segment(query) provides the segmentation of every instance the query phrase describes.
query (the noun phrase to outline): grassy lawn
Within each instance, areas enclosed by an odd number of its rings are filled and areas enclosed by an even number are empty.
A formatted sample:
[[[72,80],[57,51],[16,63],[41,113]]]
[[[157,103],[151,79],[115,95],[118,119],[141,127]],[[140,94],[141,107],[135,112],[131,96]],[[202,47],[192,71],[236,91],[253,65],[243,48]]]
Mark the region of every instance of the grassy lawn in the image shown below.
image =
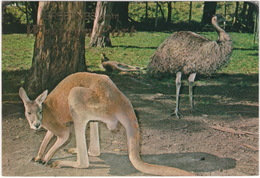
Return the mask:
[[[132,38],[127,33],[123,38],[121,35],[118,37],[111,37],[113,47],[105,48],[90,48],[88,45],[90,38],[86,38],[86,62],[90,71],[95,71],[102,70],[99,68],[100,60],[100,54],[105,53],[110,60],[114,60],[128,64],[137,66],[144,67],[148,64],[150,56],[153,54],[156,49],[171,33],[163,32],[136,32]],[[10,35],[2,35],[2,71],[24,70],[29,69],[31,65],[31,61],[33,53],[34,38],[31,34],[28,38],[26,34],[14,34]],[[231,36],[234,43],[234,48],[230,64],[225,68],[219,71],[221,73],[244,73],[242,74],[258,73],[258,44],[253,44],[253,34],[239,33],[230,33]],[[213,40],[216,40],[218,36],[215,32],[205,32],[201,34]]]

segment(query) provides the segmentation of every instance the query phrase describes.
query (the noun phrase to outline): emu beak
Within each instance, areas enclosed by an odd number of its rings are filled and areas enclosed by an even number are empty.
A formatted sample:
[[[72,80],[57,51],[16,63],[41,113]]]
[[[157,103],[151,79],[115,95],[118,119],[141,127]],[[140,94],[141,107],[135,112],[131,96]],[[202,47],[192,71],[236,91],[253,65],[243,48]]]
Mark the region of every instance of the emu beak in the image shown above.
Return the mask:
[[[226,21],[226,19],[221,15],[213,15],[217,17],[218,21],[218,23],[221,23]]]

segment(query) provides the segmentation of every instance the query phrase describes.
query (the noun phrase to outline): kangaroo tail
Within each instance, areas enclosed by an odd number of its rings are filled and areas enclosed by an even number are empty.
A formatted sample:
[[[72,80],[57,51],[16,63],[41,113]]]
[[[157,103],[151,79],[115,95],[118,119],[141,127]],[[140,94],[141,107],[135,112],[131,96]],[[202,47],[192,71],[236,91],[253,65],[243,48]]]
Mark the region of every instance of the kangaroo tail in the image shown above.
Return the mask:
[[[192,173],[187,171],[172,167],[163,166],[150,164],[143,162],[138,151],[137,151],[137,147],[139,147],[139,143],[137,145],[136,140],[137,139],[130,138],[128,147],[129,149],[129,158],[134,167],[138,170],[144,173],[148,174],[164,176],[192,176],[196,175]],[[138,149],[139,150],[139,148]]]
[[[150,164],[143,162],[140,156],[140,147],[139,142],[140,138],[139,129],[136,117],[134,113],[131,114],[132,117],[128,118],[128,122],[122,122],[126,130],[127,138],[128,150],[129,154],[129,158],[134,167],[138,170],[144,173],[153,175],[168,176],[194,176],[196,175],[192,173],[187,171],[172,167],[163,166]]]

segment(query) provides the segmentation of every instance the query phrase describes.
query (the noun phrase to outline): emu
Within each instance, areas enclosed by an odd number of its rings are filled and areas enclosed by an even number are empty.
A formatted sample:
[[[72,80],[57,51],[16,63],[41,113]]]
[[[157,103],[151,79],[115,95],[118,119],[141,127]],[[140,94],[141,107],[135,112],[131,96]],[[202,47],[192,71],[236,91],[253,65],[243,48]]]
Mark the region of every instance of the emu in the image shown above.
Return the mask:
[[[231,55],[232,51],[232,42],[230,37],[218,24],[217,16],[213,16],[211,22],[214,27],[218,33],[219,37],[217,41],[212,41],[205,37],[190,31],[184,31],[176,32],[173,34],[160,45],[151,59],[147,67],[149,76],[150,75],[153,77],[159,76],[163,74],[171,74],[176,73],[176,105],[174,113],[178,119],[181,115],[179,112],[179,96],[181,85],[181,78],[182,74],[188,75],[190,108],[191,112],[195,111],[194,110],[193,99],[193,87],[196,75],[196,74],[200,74],[209,75],[215,72],[219,69],[227,64]]]

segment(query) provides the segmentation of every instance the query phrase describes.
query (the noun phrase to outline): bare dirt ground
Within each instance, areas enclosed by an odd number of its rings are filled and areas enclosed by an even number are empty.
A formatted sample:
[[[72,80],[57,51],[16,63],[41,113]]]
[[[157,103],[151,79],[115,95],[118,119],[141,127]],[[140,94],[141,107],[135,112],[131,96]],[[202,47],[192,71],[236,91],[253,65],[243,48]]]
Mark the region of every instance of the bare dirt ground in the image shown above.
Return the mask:
[[[258,74],[244,75],[237,75],[217,74],[204,84],[197,85],[195,92],[195,106],[200,112],[191,116],[189,112],[189,104],[187,96],[187,86],[183,86],[180,109],[183,116],[180,120],[170,116],[175,105],[175,90],[174,83],[168,84],[162,90],[157,83],[150,83],[146,80],[127,75],[121,76],[112,74],[111,78],[122,92],[129,98],[138,114],[141,133],[141,154],[144,161],[151,163],[172,166],[194,172],[198,175],[205,176],[239,176],[258,175],[258,138]],[[90,169],[79,169],[67,168],[55,169],[29,161],[36,155],[41,142],[46,132],[44,130],[36,133],[31,130],[24,116],[23,106],[18,96],[18,90],[24,73],[3,73],[2,130],[2,176],[148,176],[134,169],[127,156],[126,137],[124,128],[119,124],[116,131],[110,132],[104,124],[100,124],[101,153],[100,157],[90,157]],[[75,147],[75,141],[73,131],[73,125],[71,125],[72,134],[70,141],[54,155],[52,161],[59,159],[75,160],[77,156],[66,153],[63,149]],[[209,82],[214,80],[218,82]]]

